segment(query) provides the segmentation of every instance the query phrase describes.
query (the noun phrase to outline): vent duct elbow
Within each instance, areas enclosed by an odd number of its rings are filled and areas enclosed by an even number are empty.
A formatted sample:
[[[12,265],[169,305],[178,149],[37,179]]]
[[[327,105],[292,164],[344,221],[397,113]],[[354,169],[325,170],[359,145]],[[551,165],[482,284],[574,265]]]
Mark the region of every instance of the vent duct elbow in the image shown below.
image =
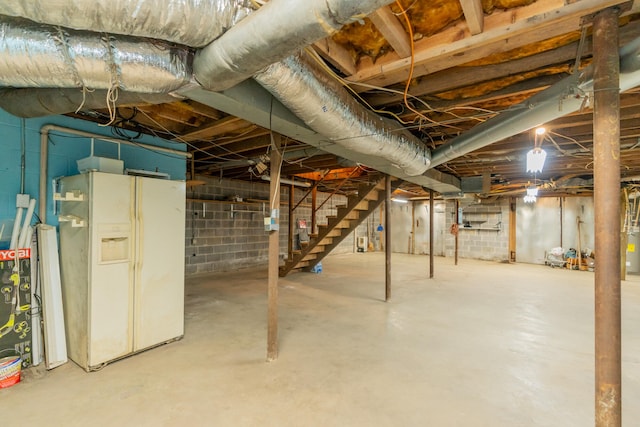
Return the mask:
[[[292,56],[283,61],[273,64],[254,76],[255,80],[277,98],[312,129],[328,138],[332,142],[343,146],[355,152],[384,158],[405,172],[409,177],[423,174],[430,166],[430,151],[420,140],[411,134],[396,122],[384,119],[363,107],[339,84],[328,77],[312,63],[297,56]]]
[[[366,0],[362,1],[344,0],[302,0],[298,1],[278,0],[270,0],[268,3],[229,30],[218,39],[198,52],[194,60],[194,77],[206,89],[216,91],[225,90],[248,78],[265,67],[280,60],[309,45],[338,31],[344,25],[363,18],[375,10],[392,2],[388,0]]]

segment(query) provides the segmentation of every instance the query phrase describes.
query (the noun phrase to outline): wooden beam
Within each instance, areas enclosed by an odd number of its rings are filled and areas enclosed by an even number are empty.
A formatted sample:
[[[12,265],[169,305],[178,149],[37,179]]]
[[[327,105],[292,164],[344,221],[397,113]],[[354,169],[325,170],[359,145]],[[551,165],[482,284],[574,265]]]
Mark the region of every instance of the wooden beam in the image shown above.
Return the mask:
[[[189,107],[183,108],[183,104],[180,102],[175,102],[173,103],[169,103],[154,105],[139,106],[137,108],[147,113],[152,113],[159,117],[183,124],[183,125],[191,127],[199,127],[206,121],[204,116],[195,116]]]
[[[400,58],[405,58],[411,56],[411,42],[408,35],[398,19],[388,6],[385,6],[372,13],[369,17],[372,22],[391,46]]]
[[[187,109],[195,113],[209,118],[215,120],[219,120],[223,115],[220,111],[195,101],[188,99],[181,101],[181,108]]]
[[[529,5],[505,11],[496,12],[485,18],[484,31],[477,35],[470,35],[465,23],[457,24],[433,36],[425,38],[416,43],[414,77],[430,74],[488,56],[493,53],[506,51],[579,29],[582,17],[607,7],[625,3],[626,0],[583,0],[569,4],[562,0],[539,0]],[[409,58],[401,58],[392,53],[374,62],[362,58],[357,72],[347,79],[353,82],[364,82],[377,86],[387,86],[405,81],[408,76],[411,62]],[[640,11],[640,5],[634,4],[630,13]]]
[[[553,65],[575,60],[579,42],[574,42],[563,46],[540,53],[517,59],[492,65],[474,66],[463,66],[434,73],[412,85],[410,92],[412,96],[420,96],[439,93],[458,88],[530,71]],[[402,102],[403,94],[387,93],[376,94],[364,97],[369,104],[377,107],[393,103]],[[635,39],[640,31],[640,22],[631,22],[620,29],[620,43],[623,45]],[[583,49],[583,56],[590,56],[593,48],[589,38],[585,43]],[[393,89],[403,90],[402,84]]]
[[[267,361],[273,361],[277,359],[278,355],[278,289],[279,267],[279,230],[269,231],[268,242],[268,316],[267,351]],[[274,211],[279,212],[280,200],[280,186],[279,184],[280,172],[278,167],[272,167],[270,173],[270,192],[269,199],[271,203],[269,213],[272,217]],[[280,134],[273,134],[271,160],[273,165],[279,165],[281,161],[281,154],[282,138]],[[279,226],[279,219],[276,218],[276,222]]]
[[[481,0],[460,0],[463,11],[467,25],[471,34],[474,35],[481,33],[483,31],[484,23],[484,14]]]
[[[359,168],[351,168],[343,168],[330,170],[328,173],[322,172],[311,172],[296,174],[298,177],[311,180],[317,181],[322,180],[326,181],[339,180],[345,179],[347,177],[356,177],[360,176],[364,174],[363,170]],[[358,169],[358,171],[354,172],[354,169]],[[335,162],[335,155],[333,159]]]
[[[247,131],[238,136],[232,136],[221,138],[214,143],[198,146],[199,149],[208,150],[213,148],[224,147],[224,152],[240,150],[245,151],[261,147],[269,146],[271,140],[267,137],[269,130],[253,125],[252,126],[248,126]],[[263,144],[259,145],[253,144],[253,141],[247,141],[250,140],[259,141]]]
[[[313,44],[312,46],[315,51],[340,71],[346,75],[352,75],[356,73],[356,66],[353,55],[346,49],[328,37]]]
[[[250,126],[252,125],[248,122],[235,116],[229,116],[224,118],[203,126],[196,130],[185,134],[181,136],[180,140],[189,142],[199,140],[206,140],[221,135],[234,132]]]
[[[481,103],[498,101],[504,98],[527,95],[527,97],[532,96],[536,93],[550,86],[567,77],[567,74],[553,74],[534,78],[517,83],[499,90],[476,97],[461,99],[437,101],[430,100],[428,103],[433,110],[444,110],[473,105],[476,106]],[[505,107],[511,106],[513,102],[506,101]]]
[[[231,154],[229,153],[241,153],[257,149],[268,147],[271,143],[270,136],[264,135],[250,140],[237,142],[233,144],[225,146],[225,149],[217,149],[214,151],[211,149],[215,147],[209,146],[202,149],[210,153],[208,155],[197,150],[193,153],[198,154],[197,162],[205,160],[214,159],[217,157],[223,157],[228,158]],[[211,165],[215,168],[219,165]]]

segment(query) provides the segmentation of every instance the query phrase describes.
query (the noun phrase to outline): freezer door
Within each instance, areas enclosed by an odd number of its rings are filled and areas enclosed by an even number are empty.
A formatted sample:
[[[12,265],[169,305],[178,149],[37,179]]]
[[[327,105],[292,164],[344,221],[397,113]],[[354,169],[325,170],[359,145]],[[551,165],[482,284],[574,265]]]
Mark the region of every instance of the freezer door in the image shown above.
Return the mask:
[[[103,363],[131,353],[133,348],[132,302],[133,294],[133,264],[132,223],[134,178],[122,175],[92,172],[91,211],[90,223],[91,227],[91,249],[89,295],[89,368],[97,367]]]
[[[134,304],[134,350],[138,351],[182,336],[184,332],[184,271],[185,211],[185,183],[181,182],[141,177],[136,177],[136,184],[136,246],[137,260],[136,264]]]

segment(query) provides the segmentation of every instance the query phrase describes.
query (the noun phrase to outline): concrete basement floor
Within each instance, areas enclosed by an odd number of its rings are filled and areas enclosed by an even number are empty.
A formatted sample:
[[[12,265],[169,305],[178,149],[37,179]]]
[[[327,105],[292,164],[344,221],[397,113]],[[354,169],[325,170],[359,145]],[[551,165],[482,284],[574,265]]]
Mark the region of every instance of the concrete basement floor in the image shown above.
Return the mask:
[[[382,252],[333,256],[325,260],[322,274],[299,273],[280,280],[280,357],[276,362],[266,363],[266,270],[206,276],[187,280],[185,339],[111,364],[101,371],[87,374],[71,362],[54,370],[30,369],[21,384],[0,391],[2,426],[20,423],[49,426],[518,426],[586,426],[594,424],[593,273],[522,264],[503,264],[462,259],[456,268],[451,259],[436,258],[436,279],[428,280],[428,257],[393,254],[393,299],[384,304],[384,257]],[[623,422],[628,426],[640,424],[640,276],[630,276],[623,284]]]

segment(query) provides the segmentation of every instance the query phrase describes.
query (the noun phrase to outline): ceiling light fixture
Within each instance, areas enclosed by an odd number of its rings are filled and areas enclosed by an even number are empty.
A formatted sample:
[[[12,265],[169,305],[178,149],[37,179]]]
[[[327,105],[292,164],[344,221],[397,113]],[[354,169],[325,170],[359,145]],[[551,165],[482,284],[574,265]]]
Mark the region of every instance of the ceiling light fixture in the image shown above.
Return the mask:
[[[536,185],[532,185],[526,188],[526,194],[524,197],[524,202],[527,203],[535,203],[537,199],[538,193],[538,188]]]
[[[535,132],[534,148],[527,153],[526,162],[526,171],[535,173],[542,171],[545,161],[547,153],[540,147],[545,135],[546,131],[545,127],[538,127]]]
[[[408,200],[405,199],[391,198],[391,201],[399,203],[408,203]]]

